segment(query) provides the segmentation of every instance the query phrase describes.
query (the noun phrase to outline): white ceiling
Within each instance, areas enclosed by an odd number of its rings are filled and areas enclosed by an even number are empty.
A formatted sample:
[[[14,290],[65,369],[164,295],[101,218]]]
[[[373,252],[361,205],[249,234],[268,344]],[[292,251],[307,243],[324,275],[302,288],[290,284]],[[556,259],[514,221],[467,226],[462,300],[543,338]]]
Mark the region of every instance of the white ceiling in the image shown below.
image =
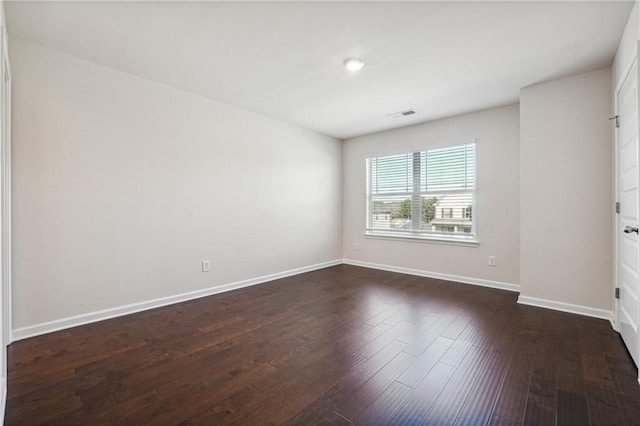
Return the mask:
[[[260,2],[60,2],[5,2],[9,34],[88,60],[343,139],[349,137],[486,108],[517,102],[520,88],[546,80],[610,66],[633,3],[605,1],[573,2]],[[358,74],[349,74],[340,65],[346,57],[361,57],[367,64]],[[414,107],[418,114],[393,120],[385,115]]]

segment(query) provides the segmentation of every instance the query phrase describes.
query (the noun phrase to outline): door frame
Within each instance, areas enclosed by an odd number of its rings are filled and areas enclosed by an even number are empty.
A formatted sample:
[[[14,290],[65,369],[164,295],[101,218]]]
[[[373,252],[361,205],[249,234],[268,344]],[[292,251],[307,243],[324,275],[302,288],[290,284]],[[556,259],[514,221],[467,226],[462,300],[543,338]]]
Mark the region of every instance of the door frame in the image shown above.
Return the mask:
[[[8,51],[8,39],[6,27],[2,26],[0,34],[0,74],[1,78],[0,91],[0,211],[0,288],[2,323],[0,330],[1,369],[0,374],[0,416],[4,417],[7,393],[7,347],[12,341],[12,317],[11,288],[12,284],[11,259],[12,246],[11,241],[11,97],[11,75]]]
[[[5,316],[5,345],[9,345],[13,341],[12,334],[12,262],[11,205],[12,196],[11,165],[12,152],[11,123],[12,100],[11,91],[12,78],[8,50],[8,38],[6,27],[2,27],[2,54],[0,71],[2,80],[2,132],[0,136],[2,145],[2,177],[2,203],[1,222],[2,228],[1,232],[2,238],[2,291],[3,305]]]

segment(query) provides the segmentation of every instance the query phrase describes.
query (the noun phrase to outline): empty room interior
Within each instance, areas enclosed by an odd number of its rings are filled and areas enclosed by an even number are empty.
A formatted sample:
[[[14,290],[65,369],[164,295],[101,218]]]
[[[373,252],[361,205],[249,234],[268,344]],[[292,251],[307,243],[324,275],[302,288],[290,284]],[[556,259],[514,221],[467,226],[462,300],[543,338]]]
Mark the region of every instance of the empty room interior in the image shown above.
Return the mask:
[[[103,1],[6,1],[1,2],[0,63],[0,416],[7,425],[333,424],[338,425],[566,425],[637,424],[640,417],[640,214],[638,52],[640,44],[640,5],[634,1]]]

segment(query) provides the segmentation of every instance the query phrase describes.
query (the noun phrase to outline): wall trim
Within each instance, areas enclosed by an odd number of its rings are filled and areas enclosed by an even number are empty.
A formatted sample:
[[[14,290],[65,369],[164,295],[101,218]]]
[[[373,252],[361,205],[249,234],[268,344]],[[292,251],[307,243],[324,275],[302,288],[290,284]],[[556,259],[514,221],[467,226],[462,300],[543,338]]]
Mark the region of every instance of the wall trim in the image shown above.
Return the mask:
[[[601,319],[605,319],[613,324],[613,311],[594,308],[589,307],[544,299],[542,299],[520,295],[517,302],[520,304],[538,307],[575,314]]]
[[[12,342],[56,331],[100,321],[178,303],[264,283],[275,280],[299,274],[342,264],[342,258],[330,261],[324,262],[249,279],[185,293],[150,300],[83,314],[60,319],[15,329],[12,332]]]
[[[468,277],[363,261],[348,259],[337,259],[320,263],[208,288],[102,310],[33,325],[12,330],[11,342],[16,341],[44,334],[139,312],[200,298],[264,283],[299,274],[342,264],[357,266],[443,280],[516,292],[520,292],[520,286],[516,284]],[[593,308],[584,306],[519,295],[517,303],[591,317],[608,320],[615,331],[615,317],[613,311]],[[2,404],[6,403],[6,382],[2,381],[0,385],[0,415],[4,409]]]
[[[349,259],[342,259],[345,264],[370,268],[400,273],[437,279],[481,286],[516,292],[520,292],[520,286],[517,284],[474,278],[415,269],[375,263]]]
[[[612,310],[610,313],[610,317],[608,318],[614,331],[619,332],[617,325],[616,310]],[[640,379],[640,374],[639,376],[639,381]]]

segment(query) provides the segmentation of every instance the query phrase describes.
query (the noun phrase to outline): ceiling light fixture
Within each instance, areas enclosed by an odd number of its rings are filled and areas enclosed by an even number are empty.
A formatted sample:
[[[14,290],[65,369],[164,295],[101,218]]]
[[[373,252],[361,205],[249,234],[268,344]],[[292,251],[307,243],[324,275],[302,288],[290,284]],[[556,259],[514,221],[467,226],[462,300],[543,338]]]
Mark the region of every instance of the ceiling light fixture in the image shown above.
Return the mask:
[[[351,72],[355,72],[361,69],[364,65],[364,61],[360,59],[356,58],[349,58],[349,59],[344,60],[343,65],[347,70]]]

